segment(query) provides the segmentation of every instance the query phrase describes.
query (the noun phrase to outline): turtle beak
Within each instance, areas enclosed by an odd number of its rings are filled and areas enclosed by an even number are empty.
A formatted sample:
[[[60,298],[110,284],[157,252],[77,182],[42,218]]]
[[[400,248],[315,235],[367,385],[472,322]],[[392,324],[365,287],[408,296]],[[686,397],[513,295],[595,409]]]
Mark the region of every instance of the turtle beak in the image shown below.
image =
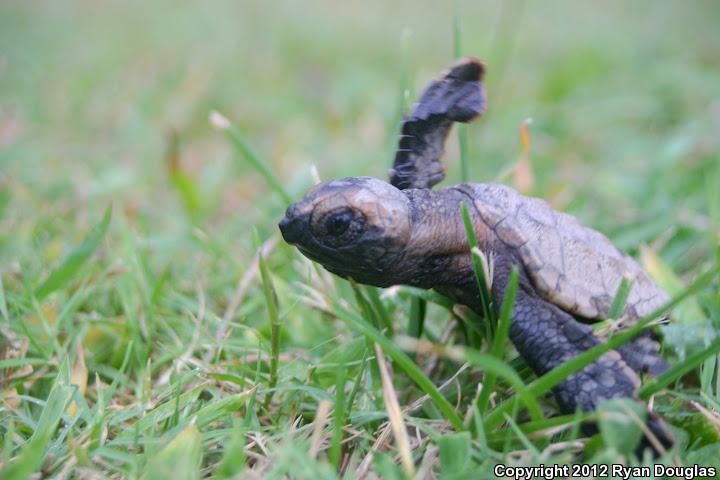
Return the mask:
[[[285,241],[290,244],[298,244],[303,237],[307,234],[309,226],[308,223],[308,215],[302,214],[296,203],[287,208],[285,217],[279,222],[279,228]]]

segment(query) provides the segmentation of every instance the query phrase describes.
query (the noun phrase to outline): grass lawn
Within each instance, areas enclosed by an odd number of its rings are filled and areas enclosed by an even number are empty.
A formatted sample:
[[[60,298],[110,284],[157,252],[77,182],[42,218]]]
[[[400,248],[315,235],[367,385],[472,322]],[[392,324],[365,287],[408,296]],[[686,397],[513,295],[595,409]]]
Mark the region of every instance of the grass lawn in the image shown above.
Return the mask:
[[[639,428],[624,404],[610,404],[597,415],[602,433],[587,440],[579,431],[580,416],[559,416],[547,382],[537,380],[507,341],[496,344],[471,329],[473,317],[434,294],[399,286],[384,290],[353,285],[324,271],[283,242],[276,227],[290,199],[298,199],[319,178],[365,175],[386,179],[403,110],[429,78],[452,62],[457,50],[486,61],[489,112],[466,130],[465,164],[470,181],[516,184],[603,233],[638,260],[679,303],[664,333],[663,353],[673,368],[661,379],[646,379],[640,393],[671,426],[679,445],[659,460],[667,465],[720,467],[720,34],[720,4],[711,0],[655,2],[465,1],[450,2],[176,2],[8,1],[0,6],[0,478],[407,478],[490,478],[495,465],[607,464],[650,465],[653,459],[630,456]],[[510,170],[523,155],[517,129],[530,116],[529,177]],[[447,148],[448,186],[463,177],[456,134]],[[478,399],[482,382],[492,386]],[[422,337],[413,336],[424,317]]]

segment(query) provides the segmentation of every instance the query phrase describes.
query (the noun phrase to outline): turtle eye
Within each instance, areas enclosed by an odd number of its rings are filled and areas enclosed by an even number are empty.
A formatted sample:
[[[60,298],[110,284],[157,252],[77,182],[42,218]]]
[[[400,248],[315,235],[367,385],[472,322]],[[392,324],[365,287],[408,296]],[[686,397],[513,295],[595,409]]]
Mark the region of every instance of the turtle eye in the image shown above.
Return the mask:
[[[328,235],[337,236],[341,235],[346,232],[353,219],[353,215],[351,211],[343,210],[329,215],[325,222],[325,229]]]
[[[319,218],[311,223],[313,233],[317,239],[326,245],[332,247],[341,247],[349,244],[357,238],[363,231],[365,224],[365,217],[354,210],[350,208],[341,208],[329,212]]]

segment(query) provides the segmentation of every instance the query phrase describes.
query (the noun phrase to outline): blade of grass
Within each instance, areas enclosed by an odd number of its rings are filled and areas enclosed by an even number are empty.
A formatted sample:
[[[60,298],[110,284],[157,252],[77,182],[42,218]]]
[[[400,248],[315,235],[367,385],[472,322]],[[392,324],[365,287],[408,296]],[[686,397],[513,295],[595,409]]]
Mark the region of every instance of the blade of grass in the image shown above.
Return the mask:
[[[143,480],[165,480],[172,478],[179,480],[193,480],[201,478],[202,444],[202,438],[196,426],[192,425],[183,430],[157,453],[151,459],[142,477]]]
[[[464,124],[458,124],[457,127],[460,157],[461,173],[461,179],[462,183],[468,183],[470,176],[469,172],[468,151],[468,125]]]
[[[6,298],[4,288],[2,277],[2,272],[0,272],[0,312],[7,323],[9,323],[9,317]]]
[[[44,342],[40,341],[40,339],[30,331],[28,323],[20,321],[18,324],[19,329],[23,334],[28,339],[30,343],[38,352],[41,355],[47,360],[51,358],[51,351]],[[38,310],[37,300],[31,298],[31,302],[36,311]]]
[[[407,286],[401,286],[400,291],[406,292],[412,295],[422,298],[428,302],[433,303],[443,308],[452,313],[455,302],[449,298],[439,293],[432,290],[426,290],[415,287]]]
[[[483,314],[485,318],[492,325],[496,324],[491,303],[491,299],[488,287],[489,283],[485,275],[485,269],[480,258],[476,255],[472,255],[472,260],[481,299]],[[478,247],[478,243],[468,208],[463,201],[460,205],[461,216],[463,220],[471,252]]]
[[[87,386],[88,370],[85,361],[85,354],[81,342],[77,340],[76,347],[77,357],[71,371],[71,383],[77,386],[78,392],[80,397],[84,397],[87,390]],[[76,401],[72,401],[67,412],[69,415],[74,417],[78,410],[78,405]]]
[[[359,310],[365,318],[370,319],[374,327],[379,329],[384,328],[384,325],[380,325],[377,318],[372,309],[368,301],[355,281],[351,279],[350,282]],[[385,334],[392,337],[392,330],[391,330]],[[370,351],[374,348],[370,345]]]
[[[73,388],[70,384],[69,369],[67,358],[62,363],[52,388],[48,396],[37,424],[31,437],[21,450],[15,460],[0,470],[0,478],[7,480],[24,480],[28,478],[42,466],[46,450],[73,395]]]
[[[351,280],[351,286],[363,318],[369,319],[373,327],[378,329],[383,328],[380,324],[380,320],[375,314],[364,294],[355,281]],[[381,378],[378,365],[376,359],[370,363],[370,376],[371,388],[374,392],[376,386],[381,384]],[[366,347],[369,356],[373,356],[374,348],[373,342],[370,338],[366,337]],[[392,338],[394,333],[391,325],[389,325],[390,328],[383,333],[387,337]],[[380,399],[376,397],[376,407],[381,409]]]
[[[337,301],[333,301],[333,310],[336,316],[345,322],[353,329],[359,332],[380,345],[385,353],[415,382],[418,387],[430,397],[438,408],[456,430],[460,431],[465,429],[463,421],[453,407],[432,382],[412,360],[390,340],[381,333],[366,320],[350,311],[345,310]]]
[[[11,419],[10,419],[4,423],[5,430],[2,444],[3,446],[2,451],[0,451],[0,460],[3,465],[9,465],[12,454],[14,450],[15,430],[15,422]]]
[[[580,412],[580,417],[574,414],[566,415],[561,415],[536,421],[529,421],[518,425],[519,429],[527,435],[545,430],[566,426],[570,428],[578,421],[585,421],[594,418],[597,414],[588,412]],[[494,443],[498,443],[504,440],[508,434],[513,435],[510,431],[504,430],[488,436],[488,441]]]
[[[660,375],[655,379],[641,388],[638,392],[638,396],[645,401],[652,395],[658,392],[698,366],[703,363],[706,359],[720,351],[720,338],[716,338],[706,349],[696,352],[689,356],[683,361],[674,365]]]
[[[393,328],[392,321],[388,312],[379,295],[377,287],[365,286],[365,291],[372,307],[375,313],[380,320],[380,324],[389,332],[393,332]]]
[[[257,401],[256,397],[257,389],[253,388],[246,403],[245,412],[245,416],[243,420],[242,428],[248,431],[260,429],[260,423],[257,414],[257,406],[256,408]]]
[[[471,348],[455,346],[447,347],[443,345],[429,342],[425,340],[418,340],[408,336],[396,338],[396,343],[405,350],[410,351],[436,354],[442,357],[450,359],[460,363],[467,363],[504,380],[515,389],[519,398],[523,401],[534,420],[542,420],[542,411],[536,400],[517,373],[511,366],[495,357],[477,351]]]
[[[379,344],[376,341],[374,345],[382,380],[382,384],[383,398],[395,441],[401,460],[407,478],[411,479],[415,477],[415,469],[405,423],[403,419],[401,410],[386,361],[384,353]]]
[[[529,440],[527,436],[519,427],[517,423],[513,418],[506,414],[505,419],[511,430],[513,434],[512,436],[514,440],[519,441],[526,450],[527,450],[534,456],[538,455],[539,453],[536,446]]]
[[[11,203],[12,195],[10,191],[5,184],[0,184],[0,221],[4,218],[7,211],[7,206]]]
[[[410,80],[410,65],[409,58],[411,30],[405,27],[402,32],[401,37],[399,71],[398,91],[395,110],[394,114],[387,126],[388,136],[388,151],[392,152],[391,164],[393,163],[403,118],[409,107],[409,100],[412,96],[412,86]]]
[[[400,291],[404,291],[414,296],[420,297],[427,302],[435,304],[450,312],[458,321],[458,326],[463,332],[468,344],[480,349],[482,343],[482,339],[488,338],[487,329],[479,328],[486,325],[481,316],[470,309],[456,303],[449,298],[432,290],[425,290],[414,287],[402,286]]]
[[[332,403],[330,400],[324,399],[319,402],[315,411],[315,415],[308,454],[310,458],[315,459],[320,451],[323,439],[325,426],[326,425]]]
[[[675,306],[702,289],[717,275],[719,269],[715,267],[702,274],[687,288],[664,306],[656,310],[649,315],[640,320],[634,325],[617,333],[602,343],[580,354],[535,380],[527,387],[533,397],[538,397],[545,393],[571,375],[585,367],[607,352],[616,348],[633,338],[645,328],[654,320],[664,314]],[[511,410],[518,403],[518,399],[510,399],[497,407],[486,417],[485,424],[488,431],[496,427],[502,423],[504,414]]]
[[[261,275],[263,293],[265,298],[269,318],[271,325],[271,351],[270,368],[269,389],[274,389],[277,384],[279,358],[280,350],[279,346],[281,323],[280,323],[277,297],[268,268],[261,251],[259,249],[259,267]],[[267,396],[266,405],[272,397],[272,392]]]
[[[632,287],[632,281],[625,277],[623,277],[617,291],[608,313],[607,317],[610,319],[617,320],[622,316],[628,296]]]
[[[461,180],[464,184],[469,181],[468,148],[468,144],[467,125],[463,124],[458,124],[458,138],[460,158],[461,174]],[[453,25],[454,39],[454,55],[457,60],[462,56],[462,50],[461,45],[462,35],[460,15],[458,1],[455,2]]]
[[[681,279],[653,250],[648,247],[640,246],[640,258],[641,264],[655,282],[665,291],[671,295],[675,295],[683,291],[683,283]],[[700,306],[697,299],[693,298],[679,306],[673,313],[673,317],[686,325],[701,324],[708,324],[709,320]]]
[[[503,361],[491,355],[480,353],[474,350],[467,348],[456,347],[446,348],[442,346],[437,346],[433,349],[440,354],[460,362],[466,362],[496,377],[501,378],[510,384],[517,392],[517,397],[525,404],[533,420],[539,421],[543,418],[542,411],[536,400],[536,396],[527,388],[515,370]]]
[[[597,414],[593,414],[580,412],[580,415],[565,415],[544,420],[541,422],[528,422],[518,425],[519,429],[523,432],[526,437],[534,440],[539,439],[546,441],[561,432],[569,432],[563,435],[564,441],[572,441],[578,438],[580,434],[579,426],[584,422],[591,422],[597,420]],[[515,444],[519,439],[517,434],[513,431],[507,429],[503,429],[488,438],[489,448],[502,450],[508,446],[513,450]],[[550,430],[546,433],[542,430]]]
[[[32,358],[27,357],[23,358],[16,358],[4,359],[0,360],[0,370],[5,369],[13,369],[23,367],[27,365],[36,365],[47,364],[47,360],[42,358]]]
[[[193,414],[193,423],[201,429],[223,418],[238,412],[245,403],[246,399],[250,396],[250,392],[246,390],[242,392],[215,399],[211,402],[204,405]]]
[[[333,422],[333,433],[328,454],[329,459],[332,465],[339,471],[342,463],[342,451],[343,429],[346,421],[345,386],[347,375],[347,369],[343,367],[338,368],[336,384],[336,395]]]
[[[366,354],[362,361],[362,368],[357,372],[353,387],[351,391],[348,399],[346,403],[346,418],[349,418],[353,408],[355,401],[357,395],[360,390],[362,379],[369,362],[369,352],[366,352]]]
[[[245,438],[245,431],[240,421],[237,421],[232,431],[228,442],[215,474],[217,479],[222,480],[228,478],[236,478],[239,473],[245,466],[246,461],[245,448],[246,441]]]
[[[399,112],[399,119],[402,119],[403,113],[410,108],[410,100],[414,95],[414,91],[413,84],[411,80],[412,75],[410,61],[410,54],[412,30],[406,27],[402,30],[401,35],[400,89],[398,98]],[[396,127],[400,123],[399,121],[395,123]]]
[[[491,337],[484,319],[472,310],[458,305],[458,307],[452,310],[453,315],[458,321],[458,327],[466,340],[466,344],[480,350],[482,347],[482,342],[486,339],[490,342]]]
[[[499,360],[502,360],[509,332],[512,310],[515,300],[519,278],[517,267],[513,266],[503,301],[499,317],[497,330],[490,349],[490,354]],[[478,401],[478,407],[481,413],[485,413],[490,396],[495,387],[496,377],[491,373],[486,373],[481,392]]]
[[[172,129],[167,133],[165,160],[169,178],[172,185],[178,193],[187,214],[193,222],[197,221],[203,209],[203,198],[199,191],[195,176],[183,170],[180,159],[180,146],[179,135],[176,129]]]
[[[36,290],[35,296],[39,302],[53,292],[65,286],[94,252],[97,248],[105,235],[109,226],[112,214],[112,207],[108,206],[99,224],[93,227],[80,245],[70,252],[61,265],[51,273],[42,285]]]
[[[286,203],[292,203],[292,198],[283,185],[271,170],[265,163],[252,149],[239,132],[225,116],[216,111],[210,112],[210,123],[216,128],[225,132],[226,136],[235,149],[237,153],[249,163],[265,180],[272,189],[281,196]]]
[[[425,300],[419,297],[412,297],[411,302],[408,327],[408,334],[413,337],[418,338],[422,335],[423,331],[427,304]]]
[[[196,402],[199,396],[208,384],[203,383],[183,393],[176,399],[175,397],[156,406],[151,410],[147,411],[134,425],[139,433],[143,434],[170,418],[174,415],[176,409],[184,409],[190,404]],[[119,434],[115,441],[126,440],[134,434],[133,430],[126,429]]]
[[[453,52],[456,59],[460,58],[462,54],[461,41],[462,40],[461,35],[462,37],[459,2],[456,0],[454,3],[453,31]]]
[[[707,229],[710,243],[710,245],[716,245],[715,254],[716,262],[720,263],[720,191],[717,187],[720,182],[720,162],[716,162],[716,167],[712,173],[707,176],[707,194],[708,216],[710,220],[709,228]],[[720,390],[720,382],[718,382],[718,387]]]
[[[477,406],[477,402],[472,402],[470,406],[472,409],[472,431],[474,438],[478,443],[480,447],[480,449],[485,451],[489,449],[488,444],[488,437],[487,437],[483,427],[483,416]]]
[[[471,461],[472,439],[468,432],[462,432],[439,436],[436,440],[440,462],[440,466],[438,478],[465,478],[471,465]]]
[[[707,395],[713,395],[713,381],[716,376],[716,368],[719,356],[713,356],[705,359],[700,366],[700,371],[699,375],[701,392]]]

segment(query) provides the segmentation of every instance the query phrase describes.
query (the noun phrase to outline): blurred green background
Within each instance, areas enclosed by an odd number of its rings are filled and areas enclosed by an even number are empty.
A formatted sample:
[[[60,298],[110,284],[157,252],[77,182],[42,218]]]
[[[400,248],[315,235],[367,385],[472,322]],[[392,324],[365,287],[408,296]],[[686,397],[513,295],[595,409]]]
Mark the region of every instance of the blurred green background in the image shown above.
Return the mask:
[[[453,4],[436,2],[6,2],[1,6],[0,51],[0,164],[13,205],[3,222],[3,243],[18,242],[11,250],[40,251],[65,231],[66,221],[96,215],[110,202],[139,215],[154,236],[179,228],[178,201],[168,184],[164,159],[167,131],[174,129],[179,133],[182,165],[194,177],[209,211],[201,226],[233,236],[252,223],[268,234],[281,208],[256,175],[232,162],[228,144],[207,124],[211,108],[224,112],[298,196],[310,184],[309,167],[315,163],[322,178],[363,174],[384,177],[391,160],[397,124],[398,92],[404,69],[415,91],[453,59]],[[586,222],[615,233],[625,248],[692,219],[683,210],[703,211],[703,183],[717,153],[720,118],[720,6],[715,2],[496,2],[457,2],[461,20],[463,53],[477,55],[487,61],[490,106],[487,115],[469,131],[472,180],[491,181],[518,156],[517,127],[523,118],[532,116],[532,162],[537,175],[536,194],[550,198],[556,206],[579,213]],[[691,268],[701,252],[683,249],[666,253],[683,268]],[[449,146],[449,180],[458,180],[457,150]],[[638,221],[648,222],[652,231],[624,238]],[[40,215],[49,219],[44,226],[33,225]]]
[[[44,398],[62,357],[76,364],[86,355],[90,405],[97,403],[95,373],[107,384],[122,375],[116,406],[134,408],[148,398],[165,398],[169,372],[184,373],[174,359],[203,357],[231,300],[258,247],[253,230],[262,241],[277,234],[277,225],[286,205],[207,120],[214,109],[226,116],[296,198],[312,185],[312,165],[323,179],[357,175],[385,177],[392,160],[402,106],[454,58],[454,14],[459,19],[462,53],[480,57],[487,63],[488,113],[468,130],[470,179],[479,182],[497,181],[519,158],[518,126],[532,116],[530,161],[535,178],[531,191],[608,235],[617,245],[635,255],[646,244],[674,274],[645,259],[656,279],[677,290],[712,262],[718,242],[720,196],[720,3],[713,1],[456,1],[273,2],[189,1],[1,1],[0,6],[0,260],[7,332],[33,339],[25,355],[48,361],[49,368],[35,370],[36,383],[19,393]],[[298,359],[285,365],[281,378],[302,383],[312,362],[334,345],[343,345],[347,331],[297,298],[310,273],[295,251],[281,244],[269,256],[284,316],[282,351]],[[40,303],[31,294],[98,222],[109,204],[114,213],[110,229],[91,264]],[[260,287],[254,281],[232,320],[236,332],[224,349],[228,363],[266,342],[269,328]],[[17,422],[17,435],[29,436],[39,409],[25,404],[13,416],[5,410],[3,422]],[[454,134],[447,150],[448,184],[459,181],[458,147]],[[689,311],[720,322],[720,307],[706,296]],[[189,420],[183,416],[177,423],[141,435],[159,444]],[[121,472],[140,471],[143,461],[120,459],[102,451]],[[130,342],[134,349],[127,371],[118,371]],[[119,430],[136,413],[137,409],[112,424]],[[56,444],[55,459],[70,456],[66,447]],[[172,388],[185,389],[192,378],[183,376]],[[329,291],[351,297],[345,284]],[[205,445],[212,445],[212,433],[203,430]],[[270,423],[281,421],[266,411]]]

